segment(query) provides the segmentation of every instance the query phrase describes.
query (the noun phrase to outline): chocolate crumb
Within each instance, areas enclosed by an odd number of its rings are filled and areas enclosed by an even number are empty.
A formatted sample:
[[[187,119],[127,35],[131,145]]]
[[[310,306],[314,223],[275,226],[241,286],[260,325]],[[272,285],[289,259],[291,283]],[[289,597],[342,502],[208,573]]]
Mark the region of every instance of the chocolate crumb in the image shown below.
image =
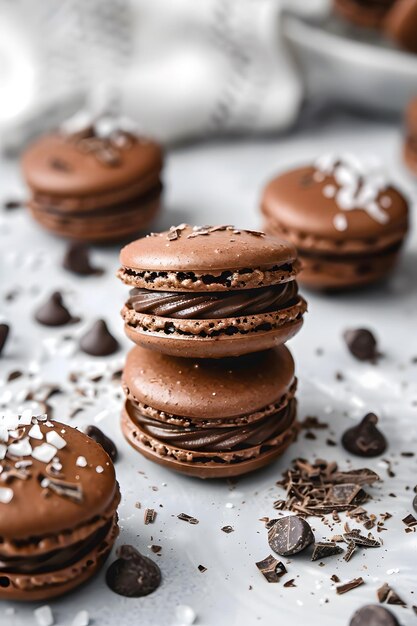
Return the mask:
[[[289,580],[282,585],[286,588],[296,587],[297,585],[295,583],[295,579],[291,579]]]
[[[25,204],[23,200],[11,199],[4,202],[3,207],[5,211],[10,211],[25,207]]]
[[[106,575],[106,583],[111,590],[120,595],[127,597],[140,597],[148,595],[157,589],[161,582],[161,573],[157,564],[149,558],[142,555],[132,546],[124,545],[117,550],[118,559],[111,564],[107,570]]]
[[[161,546],[157,545],[151,545],[151,547],[150,548],[153,553],[158,554],[161,552],[162,548]]]
[[[203,572],[207,571],[207,568],[204,566],[200,564],[199,566],[198,564],[198,569],[201,573],[205,573]]]
[[[225,526],[220,529],[224,532],[224,533],[229,534],[233,532],[234,532],[234,528],[232,526],[228,525]]]
[[[377,596],[380,603],[384,603],[406,607],[407,605],[405,601],[396,593],[388,583],[384,583],[381,587],[377,589]]]
[[[417,520],[411,513],[404,518],[403,517],[402,521],[405,525],[409,527],[413,527],[417,525]]]

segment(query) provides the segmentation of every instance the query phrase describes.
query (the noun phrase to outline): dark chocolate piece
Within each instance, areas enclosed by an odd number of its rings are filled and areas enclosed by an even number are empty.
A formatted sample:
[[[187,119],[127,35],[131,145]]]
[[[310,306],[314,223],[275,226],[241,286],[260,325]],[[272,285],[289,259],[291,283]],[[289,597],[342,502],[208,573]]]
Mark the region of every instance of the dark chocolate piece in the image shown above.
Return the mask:
[[[276,559],[271,555],[270,555],[261,561],[256,563],[257,568],[258,568],[269,583],[277,583],[281,577],[287,573],[287,571],[284,564]]]
[[[63,302],[62,294],[59,292],[55,292],[36,310],[34,318],[35,316],[36,321],[43,325],[50,326],[61,326],[69,323],[75,321],[66,307]]]
[[[409,527],[412,527],[417,525],[417,519],[411,513],[404,518],[402,520],[405,525]]]
[[[4,323],[0,324],[0,356],[2,352],[7,340],[9,334],[10,328],[8,324]]]
[[[205,566],[200,564],[199,566],[198,564],[198,570],[202,573],[203,573],[208,570],[207,569]]]
[[[346,562],[349,562],[356,550],[356,543],[353,541],[349,541],[348,544],[346,552],[343,558]]]
[[[355,612],[348,626],[400,626],[399,623],[393,613],[383,607],[376,605],[367,605]]]
[[[110,332],[105,321],[99,318],[81,338],[79,342],[80,348],[87,354],[95,356],[107,356],[116,352],[119,348],[119,343]]]
[[[348,582],[343,584],[336,587],[336,591],[338,595],[341,595],[354,589],[364,584],[364,581],[362,577],[358,577]]]
[[[375,362],[380,355],[377,349],[377,342],[375,337],[371,331],[367,329],[351,329],[345,331],[343,335],[348,348],[352,355],[359,360],[366,361]]]
[[[347,451],[358,456],[365,457],[373,457],[378,456],[384,453],[387,447],[387,442],[385,437],[381,431],[377,428],[378,417],[373,413],[368,413],[357,426],[348,429],[342,436],[342,444]]]
[[[273,551],[282,556],[290,556],[298,553],[307,548],[310,544],[314,542],[314,535],[310,526],[306,520],[298,516],[288,516],[278,520],[271,528],[268,533],[268,543]]]
[[[334,542],[317,542],[314,546],[313,552],[311,560],[314,561],[332,556],[343,553],[343,549]]]
[[[99,444],[111,458],[114,463],[117,460],[118,454],[117,448],[113,441],[102,432],[99,428],[94,425],[88,425],[84,433],[91,438]]]
[[[66,251],[63,261],[63,267],[72,273],[83,276],[98,275],[102,275],[103,270],[95,267],[91,265],[89,255],[89,249],[86,245],[76,242],[74,243],[70,243]]]
[[[128,545],[123,545],[117,551],[118,559],[111,564],[106,573],[106,582],[109,588],[116,593],[125,597],[140,597],[148,595],[157,589],[161,582],[161,573],[157,564],[149,558],[142,555],[132,546]]]
[[[350,542],[354,542],[356,546],[367,547],[381,547],[381,543],[371,537],[362,536],[357,528],[353,530],[345,533],[343,535],[344,540],[349,544]]]

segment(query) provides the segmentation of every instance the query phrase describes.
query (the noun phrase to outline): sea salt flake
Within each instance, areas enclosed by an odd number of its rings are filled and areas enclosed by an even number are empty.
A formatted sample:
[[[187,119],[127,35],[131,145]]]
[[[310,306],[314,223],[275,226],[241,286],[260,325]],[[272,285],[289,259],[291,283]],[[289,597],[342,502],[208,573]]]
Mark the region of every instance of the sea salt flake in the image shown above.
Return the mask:
[[[86,467],[87,465],[87,461],[85,457],[83,456],[79,456],[76,460],[76,465],[79,467]]]
[[[19,426],[26,426],[31,424],[33,415],[31,410],[29,409],[25,409],[18,418]]]
[[[0,419],[0,425],[4,426],[7,430],[13,430],[19,427],[19,419],[17,415],[10,413],[12,412],[7,412],[7,413],[1,416]]]
[[[96,472],[99,473],[99,474],[104,472],[104,468],[100,465],[99,464],[96,468]]]
[[[72,622],[72,626],[88,626],[90,622],[89,617],[89,612],[85,610],[80,610],[75,616]]]
[[[34,610],[34,615],[38,626],[53,626],[54,622],[53,615],[51,609],[48,605],[45,605]]]
[[[343,231],[347,230],[348,226],[348,224],[346,216],[340,213],[334,216],[333,221],[334,226],[336,230],[343,232]]]
[[[0,443],[0,460],[3,460],[5,458],[7,450],[7,446],[2,443]]]
[[[0,487],[0,503],[7,504],[12,500],[14,493],[12,489],[7,487]]]
[[[0,442],[2,442],[7,443],[9,438],[9,432],[5,426],[1,425],[0,426]]]
[[[227,502],[225,505],[226,508],[230,509],[234,508],[234,504],[230,502]]]
[[[32,453],[32,457],[40,461],[45,463],[49,463],[53,459],[56,454],[57,450],[54,446],[48,443],[42,443],[41,445],[33,449]]]
[[[388,196],[382,196],[379,201],[382,208],[387,209],[391,207],[392,205],[392,199]]]
[[[8,453],[13,456],[18,457],[27,456],[32,454],[32,447],[27,436],[19,441],[13,443],[8,446]]]
[[[28,436],[31,438],[38,439],[36,440],[41,440],[43,439],[43,435],[41,430],[38,424],[34,424],[30,430],[29,429]]]
[[[335,196],[337,189],[334,185],[325,185],[322,190],[323,194],[326,198],[332,198]]]
[[[49,431],[46,435],[46,439],[48,443],[54,446],[55,448],[60,449],[64,448],[67,444],[67,443],[64,438],[59,435],[56,431]]]

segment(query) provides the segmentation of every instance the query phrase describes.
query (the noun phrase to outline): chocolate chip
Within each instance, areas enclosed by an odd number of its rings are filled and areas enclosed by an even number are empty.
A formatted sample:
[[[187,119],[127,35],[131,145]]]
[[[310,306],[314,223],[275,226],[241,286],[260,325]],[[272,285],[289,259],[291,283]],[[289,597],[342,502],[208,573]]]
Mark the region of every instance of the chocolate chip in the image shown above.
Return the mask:
[[[387,447],[387,442],[385,437],[377,427],[378,417],[373,413],[368,413],[357,426],[352,427],[345,432],[342,437],[342,444],[347,451],[358,456],[365,457],[373,457],[378,456],[384,453]]]
[[[63,267],[69,271],[78,275],[84,276],[95,275],[101,275],[104,271],[91,265],[89,257],[89,250],[87,246],[81,243],[71,243],[68,247],[63,260]]]
[[[112,460],[113,462],[117,461],[118,453],[116,446],[113,441],[102,432],[99,428],[94,425],[88,425],[84,433],[98,443],[102,447]]]
[[[287,573],[287,571],[284,564],[276,559],[271,555],[270,555],[261,561],[256,563],[257,568],[259,569],[265,578],[269,583],[275,583],[279,582],[279,579]]]
[[[352,355],[359,360],[375,362],[380,355],[377,349],[377,342],[375,337],[371,331],[367,329],[351,329],[345,331],[344,335],[343,335],[348,348]]]
[[[313,561],[314,561],[332,556],[343,553],[343,549],[334,542],[319,542],[314,545],[313,553],[311,559]]]
[[[367,605],[356,611],[351,620],[348,626],[400,626],[399,623],[393,613],[383,607],[376,605]]]
[[[9,334],[10,328],[8,324],[4,323],[0,324],[0,355],[1,355],[7,340]]]
[[[3,206],[5,211],[10,211],[24,207],[24,202],[20,200],[11,199],[9,200],[4,202]]]
[[[109,588],[116,593],[125,597],[140,597],[148,595],[157,589],[161,582],[161,573],[159,568],[155,562],[139,553],[133,546],[127,545],[123,545],[118,549],[117,554],[119,558],[110,565],[106,573],[106,582]]]
[[[91,327],[81,338],[79,342],[80,348],[86,353],[93,356],[106,356],[115,353],[119,348],[119,343],[113,336],[108,329],[106,322],[101,319],[95,322]]]
[[[37,310],[34,317],[40,324],[48,326],[61,326],[69,323],[75,321],[64,304],[62,296],[60,292],[54,292]]]
[[[290,556],[298,553],[307,548],[310,544],[314,542],[314,535],[310,526],[306,520],[297,516],[288,516],[278,520],[268,533],[268,543],[273,551],[282,556]]]

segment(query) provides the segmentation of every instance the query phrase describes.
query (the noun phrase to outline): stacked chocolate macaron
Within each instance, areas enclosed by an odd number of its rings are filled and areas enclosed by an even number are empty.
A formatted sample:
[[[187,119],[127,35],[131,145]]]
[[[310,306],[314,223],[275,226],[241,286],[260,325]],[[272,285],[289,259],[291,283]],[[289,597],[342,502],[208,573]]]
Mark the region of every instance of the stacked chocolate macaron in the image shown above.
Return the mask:
[[[33,217],[43,226],[55,234],[77,240],[95,242],[116,241],[146,229],[158,211],[162,187],[160,178],[162,166],[162,152],[159,145],[140,136],[123,120],[104,117],[90,123],[66,124],[59,131],[44,136],[31,145],[23,155],[22,163],[23,175],[31,191],[31,197],[28,204]]]
[[[130,444],[144,455],[158,463],[187,474],[203,478],[239,475],[261,467],[280,455],[294,439],[297,430],[296,415],[294,363],[291,354],[283,344],[300,329],[307,304],[299,294],[296,279],[299,267],[295,246],[256,231],[241,230],[232,226],[196,227],[181,225],[162,233],[151,235],[133,242],[122,249],[119,276],[132,289],[122,311],[126,333],[137,345],[128,355],[123,378],[126,401],[122,417],[122,429]]]

